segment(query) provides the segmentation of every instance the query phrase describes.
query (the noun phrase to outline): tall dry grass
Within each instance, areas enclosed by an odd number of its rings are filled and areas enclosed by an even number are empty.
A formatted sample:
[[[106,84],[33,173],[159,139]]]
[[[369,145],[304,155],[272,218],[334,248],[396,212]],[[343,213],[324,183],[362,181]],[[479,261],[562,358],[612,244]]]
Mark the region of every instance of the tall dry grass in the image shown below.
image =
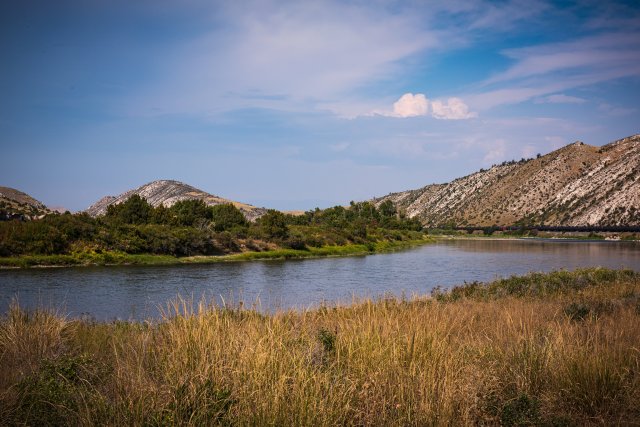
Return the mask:
[[[184,300],[171,302],[159,323],[91,323],[43,313],[28,314],[15,307],[0,323],[0,417],[6,424],[61,425],[463,425],[473,424],[538,425],[640,424],[640,280],[638,274],[605,270],[583,270],[572,273],[556,273],[515,278],[486,285],[470,284],[434,298],[367,300],[347,306],[327,307],[301,312],[290,311],[267,315],[248,310],[213,307]]]

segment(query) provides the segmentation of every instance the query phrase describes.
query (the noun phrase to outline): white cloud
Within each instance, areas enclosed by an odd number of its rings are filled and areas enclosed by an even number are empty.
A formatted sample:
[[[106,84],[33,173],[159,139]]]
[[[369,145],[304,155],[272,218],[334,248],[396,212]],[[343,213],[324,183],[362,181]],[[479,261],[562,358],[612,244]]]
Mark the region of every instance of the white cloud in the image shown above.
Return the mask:
[[[393,111],[382,111],[376,110],[366,115],[380,115],[390,117],[403,118],[423,116],[428,116],[431,109],[431,117],[438,119],[456,120],[467,119],[477,117],[477,113],[469,111],[469,107],[459,98],[455,97],[449,98],[445,101],[439,100],[430,101],[424,94],[405,93],[393,105]]]
[[[635,28],[625,31],[591,36],[560,43],[554,43],[507,50],[502,53],[514,61],[513,65],[483,82],[481,86],[493,88],[487,91],[465,95],[465,98],[474,109],[485,110],[500,105],[519,103],[533,99],[537,102],[562,103],[582,103],[581,98],[567,96],[559,93],[568,90],[623,78],[640,76],[640,34]]]
[[[402,80],[413,73],[411,64],[417,64],[428,52],[452,50],[471,44],[475,32],[485,29],[495,32],[508,31],[517,23],[540,14],[544,8],[527,3],[527,7],[522,7],[523,0],[510,0],[496,8],[487,0],[477,1],[467,0],[429,4],[420,2],[403,2],[393,5],[385,1],[361,2],[342,2],[338,0],[327,0],[319,2],[298,2],[294,0],[241,0],[237,2],[199,2],[199,16],[206,25],[193,32],[193,38],[181,39],[163,51],[158,74],[140,87],[139,92],[128,100],[126,109],[135,115],[157,115],[176,113],[196,113],[206,115],[243,108],[273,108],[286,111],[329,109],[333,113],[345,117],[353,117],[376,106],[376,100],[365,94],[367,88],[379,83]],[[358,104],[366,104],[367,108],[358,108]],[[455,18],[452,24],[446,18]]]
[[[406,93],[400,97],[400,99],[393,104],[393,116],[402,118],[407,117],[424,116],[428,114],[429,102],[424,94],[418,94]]]
[[[567,42],[534,46],[507,50],[502,53],[507,57],[516,60],[515,64],[505,71],[494,76],[484,83],[490,84],[562,72],[569,75],[597,75],[603,80],[608,80],[611,75],[618,77],[621,71],[624,77],[638,74],[638,58],[640,46],[637,32],[630,32],[621,34],[609,34],[587,37]]]
[[[586,102],[586,100],[582,98],[567,95],[563,94],[554,94],[538,99],[534,102],[539,103],[566,104],[581,104]]]
[[[224,25],[214,27],[197,38],[176,45],[174,51],[168,51],[163,74],[148,92],[141,95],[142,107],[149,110],[156,106],[165,112],[212,112],[250,107],[295,110],[308,110],[321,105],[330,105],[353,95],[358,89],[374,82],[400,76],[405,72],[401,61],[426,50],[438,48],[441,35],[430,29],[416,16],[409,13],[389,13],[383,5],[347,4],[335,1],[319,2],[278,2],[250,0],[217,7],[215,12]],[[140,109],[134,102],[133,109]]]
[[[446,104],[439,100],[432,101],[431,105],[432,109],[432,115],[434,118],[441,119],[456,120],[467,119],[477,117],[477,112],[469,112],[469,107],[459,98],[454,97],[448,99]]]

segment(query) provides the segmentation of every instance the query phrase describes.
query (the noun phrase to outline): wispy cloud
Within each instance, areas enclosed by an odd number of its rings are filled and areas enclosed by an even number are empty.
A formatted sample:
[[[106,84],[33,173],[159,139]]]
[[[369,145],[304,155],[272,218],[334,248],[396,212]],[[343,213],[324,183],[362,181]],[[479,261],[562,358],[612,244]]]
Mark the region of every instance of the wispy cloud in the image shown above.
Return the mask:
[[[357,4],[347,5],[331,2],[295,2],[284,5],[280,2],[244,2],[242,7],[227,7],[217,12],[226,23],[168,53],[171,57],[161,89],[154,85],[143,97],[145,104],[150,99],[162,109],[184,111],[205,111],[246,107],[300,108],[300,106],[340,99],[358,88],[377,80],[391,77],[403,73],[398,61],[440,44],[437,32],[424,27],[418,17],[407,14],[390,14],[384,7],[367,7]]]
[[[511,0],[498,7],[487,1],[460,1],[438,4],[405,3],[392,5],[386,2],[342,2],[335,0],[316,2],[298,2],[286,0],[248,0],[224,4],[216,3],[208,10],[212,17],[212,26],[195,38],[178,43],[166,51],[166,60],[160,76],[147,84],[147,88],[129,102],[129,110],[136,114],[196,113],[204,115],[241,108],[271,108],[296,111],[330,108],[337,115],[352,116],[358,105],[368,105],[370,112],[387,94],[372,94],[363,88],[382,82],[402,79],[413,72],[406,62],[419,56],[423,62],[430,52],[436,53],[470,45],[476,33],[509,31],[521,21],[540,15],[548,6],[543,2],[527,2],[524,8],[522,0]],[[453,100],[439,103],[433,117],[448,119],[469,118],[474,114],[460,110],[460,102]]]
[[[582,104],[588,101],[584,99],[579,97],[570,96],[563,94],[555,94],[547,96],[535,100],[536,103],[541,103],[562,104]]]
[[[623,32],[614,32],[585,37],[566,42],[546,44],[522,48],[505,50],[502,54],[516,62],[507,69],[494,75],[481,83],[484,90],[466,96],[474,108],[487,109],[500,105],[517,103],[534,99],[538,102],[563,103],[579,103],[585,101],[580,98],[566,96],[559,92],[623,78],[640,76],[640,31],[636,28]]]
[[[626,108],[612,105],[608,103],[603,103],[599,105],[598,110],[612,116],[623,116],[631,114],[638,111],[634,108]]]

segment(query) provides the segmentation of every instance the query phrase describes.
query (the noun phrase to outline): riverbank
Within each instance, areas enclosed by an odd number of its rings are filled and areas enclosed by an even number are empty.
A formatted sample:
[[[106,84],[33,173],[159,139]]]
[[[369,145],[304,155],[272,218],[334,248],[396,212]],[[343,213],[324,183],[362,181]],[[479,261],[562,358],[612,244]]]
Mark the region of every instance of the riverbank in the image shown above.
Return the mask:
[[[7,424],[138,425],[146,424],[303,425],[463,425],[476,424],[529,425],[603,425],[640,423],[640,352],[640,274],[629,271],[590,269],[508,278],[487,284],[469,283],[448,292],[436,292],[431,298],[367,300],[352,305],[265,314],[239,308],[218,308],[182,300],[170,304],[162,321],[150,323],[100,323],[69,319],[47,312],[27,313],[15,307],[0,322],[0,416]]]
[[[261,251],[249,251],[224,255],[178,257],[166,255],[144,254],[129,254],[121,252],[110,252],[92,253],[86,252],[64,255],[29,255],[14,257],[0,257],[0,268],[37,268],[60,267],[97,266],[128,265],[169,265],[203,263],[234,262],[257,260],[275,260],[330,257],[367,255],[369,254],[391,252],[434,242],[433,238],[425,236],[421,239],[370,242],[366,244],[357,244],[335,245],[319,247],[308,247],[304,249],[288,249],[284,248]]]
[[[566,237],[539,237],[517,236],[478,236],[456,235],[437,235],[432,237],[436,241],[467,240],[486,241],[515,241],[548,242],[561,242],[604,243],[608,242],[619,243],[640,244],[640,240],[622,239],[596,239],[588,238]]]
[[[551,240],[574,241],[621,241],[640,242],[640,236],[636,233],[601,233],[579,232],[538,232],[533,234],[521,233],[512,234],[507,232],[497,231],[487,234],[480,232],[469,233],[461,231],[453,232],[447,232],[447,230],[430,230],[428,234],[435,238],[458,239],[491,239],[495,240],[514,239],[532,239]]]

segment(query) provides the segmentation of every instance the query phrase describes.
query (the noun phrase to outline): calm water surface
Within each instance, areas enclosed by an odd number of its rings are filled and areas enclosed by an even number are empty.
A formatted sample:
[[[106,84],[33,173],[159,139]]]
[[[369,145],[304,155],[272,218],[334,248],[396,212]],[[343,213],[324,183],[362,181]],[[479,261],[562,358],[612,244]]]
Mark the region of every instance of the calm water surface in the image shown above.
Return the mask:
[[[322,302],[350,302],[353,298],[377,297],[387,294],[401,295],[426,294],[435,286],[446,287],[468,281],[487,281],[499,277],[532,272],[595,266],[640,270],[640,244],[631,242],[564,242],[545,240],[458,240],[445,241],[400,252],[357,257],[277,261],[260,261],[201,265],[56,268],[0,271],[0,312],[5,314],[13,298],[17,298],[22,308],[53,307],[70,316],[88,315],[99,320],[152,318],[159,316],[159,308],[178,295],[196,299],[204,298],[236,303],[243,300],[246,305],[258,304],[261,310],[314,307]]]

